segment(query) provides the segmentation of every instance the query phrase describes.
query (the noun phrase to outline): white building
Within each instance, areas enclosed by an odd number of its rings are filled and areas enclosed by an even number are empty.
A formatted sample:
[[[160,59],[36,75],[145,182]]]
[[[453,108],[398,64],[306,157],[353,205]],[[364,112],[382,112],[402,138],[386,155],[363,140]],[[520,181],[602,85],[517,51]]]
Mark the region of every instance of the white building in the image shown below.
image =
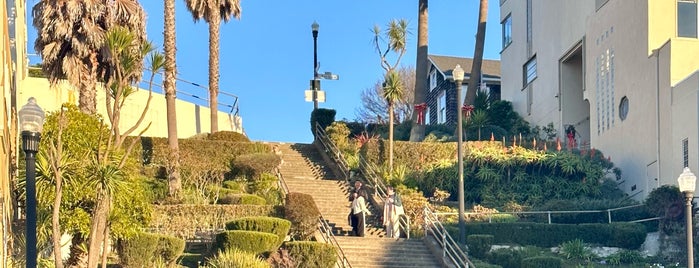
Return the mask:
[[[577,145],[584,144],[599,149],[622,169],[622,179],[618,181],[620,188],[638,199],[645,197],[655,187],[665,184],[677,184],[676,179],[685,165],[699,172],[699,107],[699,40],[697,36],[698,0],[500,0],[503,48],[501,54],[502,99],[512,101],[514,109],[532,124],[543,126],[553,121],[562,137],[567,126],[573,125],[578,132]]]

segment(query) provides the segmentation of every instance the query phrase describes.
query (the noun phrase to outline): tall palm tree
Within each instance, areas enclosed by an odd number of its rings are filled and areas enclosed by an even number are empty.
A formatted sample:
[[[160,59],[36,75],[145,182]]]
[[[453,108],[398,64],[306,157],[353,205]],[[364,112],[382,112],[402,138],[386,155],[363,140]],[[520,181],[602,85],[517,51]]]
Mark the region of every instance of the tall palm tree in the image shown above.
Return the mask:
[[[179,170],[179,151],[177,127],[176,106],[176,56],[175,9],[175,0],[164,0],[164,46],[165,66],[164,81],[163,81],[165,93],[167,117],[168,139],[169,156],[167,164],[167,169],[169,196],[176,197],[181,189],[181,180]]]
[[[389,126],[389,161],[390,179],[393,179],[393,150],[394,128],[394,106],[395,102],[401,99],[403,95],[403,90],[404,90],[400,75],[396,71],[392,70],[385,76],[385,81],[383,87],[383,96],[388,104]]]
[[[481,74],[481,70],[484,50],[484,45],[486,30],[486,25],[488,9],[488,0],[480,0],[479,17],[478,25],[477,29],[475,49],[467,92],[464,101],[464,105],[473,105],[476,97],[476,92],[479,87]]]
[[[203,18],[209,25],[209,100],[211,133],[218,132],[218,107],[219,77],[219,46],[220,28],[221,20],[228,22],[232,16],[239,19],[241,13],[240,0],[185,0],[188,10],[191,12],[195,22]]]
[[[41,0],[33,8],[33,25],[37,30],[37,37],[35,41],[35,49],[42,56],[42,68],[52,84],[56,84],[60,79],[65,79],[79,90],[79,106],[82,112],[92,114],[96,113],[96,85],[98,81],[104,79],[100,74],[109,73],[104,71],[110,67],[107,62],[108,56],[103,48],[106,31],[114,25],[124,26],[145,40],[145,13],[136,0],[93,1],[55,1]]]
[[[427,75],[429,66],[428,63],[428,0],[418,0],[418,29],[416,67],[415,84],[414,97],[414,105],[418,105],[425,103],[428,86]],[[425,134],[425,127],[424,122],[418,122],[418,111],[413,110],[412,125],[410,141],[423,141]]]

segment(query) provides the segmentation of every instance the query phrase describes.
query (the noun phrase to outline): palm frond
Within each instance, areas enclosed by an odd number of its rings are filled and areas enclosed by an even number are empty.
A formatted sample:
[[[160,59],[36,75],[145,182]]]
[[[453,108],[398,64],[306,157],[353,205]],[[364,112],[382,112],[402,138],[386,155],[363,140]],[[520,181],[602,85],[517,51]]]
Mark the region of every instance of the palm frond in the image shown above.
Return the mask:
[[[395,71],[390,71],[386,76],[385,82],[383,88],[383,96],[390,105],[401,98],[403,94],[403,84],[400,75]]]

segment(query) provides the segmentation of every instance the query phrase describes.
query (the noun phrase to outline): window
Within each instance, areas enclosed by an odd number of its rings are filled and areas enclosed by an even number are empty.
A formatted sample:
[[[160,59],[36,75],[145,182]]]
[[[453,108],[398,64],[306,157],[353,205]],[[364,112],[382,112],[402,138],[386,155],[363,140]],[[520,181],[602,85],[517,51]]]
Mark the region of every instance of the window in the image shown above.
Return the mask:
[[[430,82],[430,90],[432,90],[437,87],[437,74],[435,70],[433,70],[430,74],[429,78]]]
[[[629,106],[629,102],[627,97],[625,95],[621,100],[619,106],[619,116],[622,121],[626,119],[628,114]]]
[[[596,10],[598,10],[609,1],[607,0],[597,0],[595,1],[596,5]]]
[[[697,16],[697,0],[677,0],[677,36],[682,37],[697,38],[697,27],[698,23]]]
[[[512,21],[511,14],[508,14],[506,18],[501,22],[502,28],[502,48],[503,50],[512,43]]]
[[[524,86],[526,86],[530,84],[537,76],[537,67],[536,56],[533,56],[523,67],[523,81]]]
[[[688,142],[688,138],[686,138],[682,140],[683,159],[683,167],[688,167],[689,165],[689,154],[688,150],[689,146]]]
[[[437,105],[438,112],[437,119],[437,123],[441,124],[446,122],[446,96],[445,91],[441,91],[438,97],[438,107]]]
[[[425,111],[424,120],[424,124],[426,125],[430,125],[430,110],[428,106],[427,109]]]

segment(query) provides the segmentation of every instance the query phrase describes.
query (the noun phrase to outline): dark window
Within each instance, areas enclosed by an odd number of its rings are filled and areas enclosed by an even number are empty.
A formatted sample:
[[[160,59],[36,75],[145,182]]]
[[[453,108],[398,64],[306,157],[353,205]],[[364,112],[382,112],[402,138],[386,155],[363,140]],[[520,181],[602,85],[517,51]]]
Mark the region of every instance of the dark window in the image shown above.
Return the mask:
[[[697,0],[677,0],[677,36],[682,37],[697,38]]]
[[[689,165],[689,149],[688,138],[686,138],[682,140],[683,159],[683,167],[688,167]]]
[[[621,100],[619,106],[619,116],[622,121],[626,119],[628,114],[629,108],[629,102],[627,97],[625,95]]]
[[[511,15],[507,15],[507,17],[501,22],[502,28],[502,48],[503,50],[512,43],[512,20]]]
[[[523,67],[523,82],[524,86],[526,86],[532,82],[537,76],[537,65],[536,56],[533,56]]]

